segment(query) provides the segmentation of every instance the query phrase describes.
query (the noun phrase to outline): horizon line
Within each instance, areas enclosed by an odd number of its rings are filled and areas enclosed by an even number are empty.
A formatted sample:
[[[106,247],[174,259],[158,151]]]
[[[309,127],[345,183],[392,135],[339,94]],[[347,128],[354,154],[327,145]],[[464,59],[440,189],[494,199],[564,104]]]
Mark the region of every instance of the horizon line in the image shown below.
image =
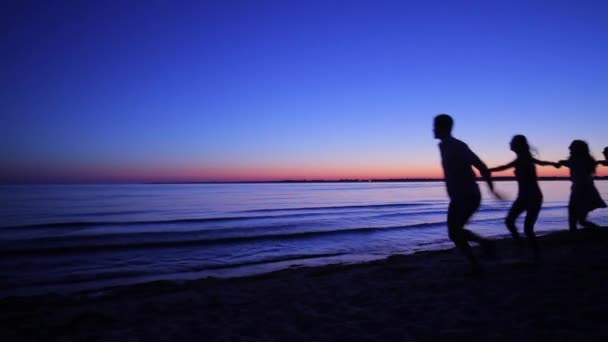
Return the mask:
[[[270,180],[216,181],[141,181],[137,182],[133,181],[101,181],[97,182],[93,181],[79,181],[69,182],[64,181],[50,182],[0,182],[1,186],[14,185],[113,185],[137,185],[135,184],[146,185],[179,184],[273,184],[306,183],[361,183],[414,182],[442,182],[445,178],[432,178],[416,177],[414,178],[384,178],[376,179],[372,178],[352,179],[320,179],[316,180],[300,179]],[[539,176],[538,181],[557,181],[570,180],[569,176]],[[511,176],[492,177],[492,181],[515,181],[516,177]],[[608,180],[608,176],[595,176],[594,180]],[[483,181],[483,177],[476,177],[476,181]]]

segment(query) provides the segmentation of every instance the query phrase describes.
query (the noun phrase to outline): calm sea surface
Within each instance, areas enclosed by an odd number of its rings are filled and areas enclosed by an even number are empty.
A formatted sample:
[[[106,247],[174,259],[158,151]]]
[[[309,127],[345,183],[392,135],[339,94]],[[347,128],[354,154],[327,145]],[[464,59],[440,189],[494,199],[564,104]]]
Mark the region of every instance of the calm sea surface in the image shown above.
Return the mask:
[[[78,185],[0,186],[0,296],[57,291],[68,291],[164,279],[187,279],[208,276],[235,276],[270,271],[283,268],[378,259],[393,254],[404,254],[453,246],[447,238],[445,219],[448,202],[443,182],[427,183],[341,183],[154,185]],[[510,196],[508,202],[500,202],[489,196],[485,185],[481,184],[484,194],[482,206],[468,227],[484,236],[505,237],[507,233],[502,221],[517,191],[515,182],[498,182],[497,189]],[[546,200],[535,230],[539,233],[567,229],[567,205],[570,183],[566,181],[540,182]],[[608,209],[595,210],[590,217],[597,223],[608,226]],[[608,181],[595,181],[604,199],[608,199]]]

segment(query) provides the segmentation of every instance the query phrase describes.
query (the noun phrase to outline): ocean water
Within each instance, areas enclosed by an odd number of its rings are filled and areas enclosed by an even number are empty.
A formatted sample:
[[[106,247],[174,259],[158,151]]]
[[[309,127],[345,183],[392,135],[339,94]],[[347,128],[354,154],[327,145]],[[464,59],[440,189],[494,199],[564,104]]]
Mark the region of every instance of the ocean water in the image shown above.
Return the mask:
[[[304,183],[282,184],[195,184],[173,185],[54,185],[0,186],[0,296],[81,290],[164,279],[190,279],[208,276],[238,276],[294,267],[373,260],[396,254],[409,254],[417,251],[450,248],[445,222],[448,199],[442,182],[414,183]],[[483,199],[481,207],[468,227],[484,236],[499,238],[508,236],[503,220],[517,190],[515,182],[498,182],[496,187],[510,198],[504,202],[493,200],[482,183]],[[570,183],[566,181],[540,182],[546,200],[535,229],[539,234],[567,228],[567,205]],[[608,209],[593,211],[590,218],[599,224],[608,225]],[[608,181],[595,181],[604,199],[608,199]]]

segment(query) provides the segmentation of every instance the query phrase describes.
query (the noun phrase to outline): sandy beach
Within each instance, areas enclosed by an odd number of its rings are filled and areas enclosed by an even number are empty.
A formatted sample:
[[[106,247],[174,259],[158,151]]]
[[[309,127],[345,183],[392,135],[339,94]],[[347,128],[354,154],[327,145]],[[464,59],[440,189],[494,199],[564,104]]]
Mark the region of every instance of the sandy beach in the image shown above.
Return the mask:
[[[540,265],[531,262],[527,246],[518,246],[510,239],[496,241],[499,259],[482,261],[486,272],[480,276],[468,275],[468,266],[457,251],[451,250],[392,256],[388,259],[361,264],[292,269],[256,276],[227,279],[209,278],[181,283],[166,281],[73,294],[6,298],[1,300],[0,328],[2,340],[224,340],[359,340],[420,341],[463,338],[478,340],[584,340],[608,338],[608,325],[605,317],[608,306],[608,229],[582,230],[573,236],[564,231],[540,237],[543,259]]]

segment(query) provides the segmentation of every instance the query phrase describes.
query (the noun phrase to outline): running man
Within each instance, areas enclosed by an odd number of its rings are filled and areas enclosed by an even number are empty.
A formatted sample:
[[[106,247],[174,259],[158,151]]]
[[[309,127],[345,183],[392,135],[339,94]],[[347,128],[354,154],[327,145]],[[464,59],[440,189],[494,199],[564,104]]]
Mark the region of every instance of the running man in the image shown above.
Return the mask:
[[[480,265],[473,253],[468,241],[478,242],[486,255],[493,255],[494,252],[490,241],[464,228],[465,225],[479,207],[481,202],[481,193],[472,167],[476,168],[484,178],[493,194],[498,198],[501,198],[494,190],[491,174],[488,168],[480,159],[465,143],[452,136],[453,120],[448,114],[439,114],[434,119],[434,136],[441,141],[439,145],[444,173],[446,187],[450,200],[447,217],[448,233],[449,237],[470,262],[474,274],[481,271]]]

